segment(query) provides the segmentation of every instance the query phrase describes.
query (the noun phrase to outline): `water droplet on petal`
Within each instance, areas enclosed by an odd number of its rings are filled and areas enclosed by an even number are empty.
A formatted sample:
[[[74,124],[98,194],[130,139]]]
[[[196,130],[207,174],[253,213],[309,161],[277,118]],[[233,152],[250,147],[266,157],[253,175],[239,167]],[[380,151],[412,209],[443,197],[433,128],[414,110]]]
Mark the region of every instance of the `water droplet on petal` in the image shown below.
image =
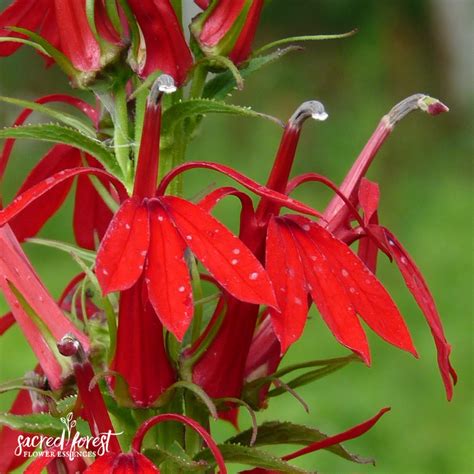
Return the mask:
[[[131,227],[130,224],[126,223],[128,224],[125,224],[125,227],[128,231]]]
[[[233,254],[238,255],[240,254],[240,249],[238,248],[234,248],[232,251]]]
[[[250,280],[256,280],[258,277],[258,273],[256,272],[254,272],[250,274],[249,277]]]
[[[346,269],[342,269],[341,272],[342,276],[344,277],[348,277],[349,275],[348,271]]]
[[[108,275],[110,273],[105,269],[103,269],[102,272],[104,275]]]
[[[55,182],[55,179],[50,177],[51,178],[47,178],[46,180],[46,184],[51,184]]]
[[[191,235],[187,235],[186,238],[186,240],[191,241],[193,237]]]
[[[232,265],[236,265],[238,263],[238,259],[232,259],[231,262]]]
[[[304,231],[308,231],[310,230],[310,226],[307,224],[303,225],[302,227]]]
[[[180,286],[178,289],[179,292],[182,293],[185,291],[185,287],[184,286]]]
[[[163,216],[160,215],[157,217],[158,221],[162,222],[164,220]]]
[[[401,261],[405,266],[407,263],[407,259],[405,257],[401,257]]]
[[[354,287],[350,287],[349,290],[349,292],[353,294],[356,293],[356,289]]]
[[[300,298],[296,297],[294,299],[294,303],[297,305],[302,305],[302,300]]]

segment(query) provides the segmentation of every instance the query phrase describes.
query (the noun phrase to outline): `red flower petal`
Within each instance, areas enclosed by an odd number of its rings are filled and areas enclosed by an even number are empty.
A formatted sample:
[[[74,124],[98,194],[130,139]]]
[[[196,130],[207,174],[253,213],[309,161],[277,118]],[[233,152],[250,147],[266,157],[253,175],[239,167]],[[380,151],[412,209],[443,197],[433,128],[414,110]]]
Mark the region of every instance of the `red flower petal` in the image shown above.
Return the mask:
[[[371,328],[375,332],[386,341],[417,356],[416,352],[407,327],[397,307],[388,293],[376,277],[367,269],[363,263],[346,245],[320,226],[304,218],[297,218],[300,224],[309,227],[308,233],[314,243],[326,257],[330,266],[342,289],[344,289],[352,304],[357,312]]]
[[[266,268],[273,285],[280,311],[273,309],[269,311],[273,326],[281,345],[281,354],[285,353],[289,346],[297,340],[302,334],[307,317],[308,309],[305,273],[299,253],[291,234],[284,225],[279,225],[279,220],[271,219],[268,228],[266,248]]]
[[[215,6],[207,17],[200,33],[199,38],[200,42],[206,46],[212,47],[218,43],[230,30],[241,13],[245,3],[245,0],[222,0],[215,2]]]
[[[142,276],[133,287],[128,290],[121,292],[120,298],[118,331],[117,336],[117,349],[113,365],[113,369],[119,372],[128,382],[131,397],[136,405],[140,407],[150,407],[156,400],[176,379],[166,353],[163,337],[163,327],[148,299],[146,288]]]
[[[69,180],[76,176],[83,174],[90,174],[105,178],[114,185],[121,199],[126,198],[127,193],[122,183],[117,178],[105,171],[95,168],[80,167],[61,171],[51,176],[45,180],[31,187],[22,194],[17,197],[4,209],[0,211],[0,226],[6,224],[11,219],[28,207],[38,199],[65,181]]]
[[[344,432],[324,439],[311,444],[295,452],[285,456],[281,459],[286,460],[294,459],[308,453],[329,447],[342,442],[356,438],[361,436],[374,426],[381,417],[391,409],[389,408],[383,408],[376,416]]]
[[[364,221],[367,226],[372,217],[377,211],[380,197],[380,192],[378,184],[372,182],[365,178],[362,178],[360,184],[358,192],[359,203],[364,211]]]
[[[10,225],[15,233],[20,242],[37,234],[50,217],[55,214],[66,198],[72,185],[72,181],[68,180],[55,187],[51,192],[41,197],[34,202],[24,211],[20,214],[16,216],[10,221]],[[56,145],[49,151],[33,169],[17,193],[17,197],[34,185],[48,178],[52,175],[62,170],[75,167],[81,165],[81,156],[79,150],[65,145]]]
[[[86,14],[86,4],[85,0],[54,0],[57,26],[60,36],[61,49],[79,71],[95,71],[100,68],[101,52],[100,47],[89,25]]]
[[[8,313],[0,317],[0,336],[4,334],[15,322],[15,318],[11,312]]]
[[[96,273],[104,295],[114,291],[120,291],[130,288],[138,279],[142,273],[150,241],[150,228],[148,210],[146,205],[133,198],[125,201],[112,219],[106,234],[98,250],[96,262]]]
[[[438,311],[432,295],[423,276],[418,268],[412,258],[392,233],[387,228],[381,228],[383,231],[388,243],[388,247],[402,275],[409,290],[412,294],[423,313],[431,330],[437,350],[438,356],[438,363],[445,387],[448,400],[451,400],[453,393],[453,386],[457,381],[457,375],[449,360],[451,348],[446,339]]]
[[[174,9],[169,0],[129,0],[130,6],[142,31],[146,48],[146,62],[139,72],[141,76],[145,77],[154,72],[160,70],[172,76],[177,85],[181,85],[185,80],[188,72],[192,65],[193,59]]]
[[[74,210],[73,226],[75,238],[78,245],[85,249],[95,250],[97,241],[101,241],[105,234],[112,218],[113,214],[92,183],[89,177],[85,176],[78,176],[77,183]],[[88,155],[88,160],[91,165],[98,168],[103,168],[98,162]],[[109,183],[104,179],[98,178],[106,189],[110,187]]]
[[[232,50],[229,55],[229,57],[234,63],[239,64],[244,61],[249,57],[251,52],[253,39],[254,39],[259,22],[262,9],[264,5],[264,0],[253,0],[243,27]]]
[[[325,252],[321,250],[318,244],[309,232],[310,228],[308,224],[301,227],[294,225],[287,217],[286,222],[297,244],[302,260],[310,293],[324,320],[333,334],[339,342],[359,354],[368,365],[370,364],[370,351],[365,333],[356,315],[355,309],[349,297],[347,289],[334,274]]]
[[[150,225],[151,237],[145,274],[150,300],[163,325],[181,341],[184,336],[193,317],[193,303],[189,272],[184,257],[186,246],[183,239],[174,226],[166,212],[156,200],[150,204]]]
[[[3,37],[7,36],[12,37],[25,37],[22,35],[3,28],[13,26],[21,27],[30,30],[36,30],[40,25],[43,20],[48,13],[50,0],[16,0],[9,5],[0,15],[0,35]],[[0,56],[8,56],[17,50],[23,44],[19,43],[0,43]]]
[[[161,199],[174,222],[177,228],[193,252],[207,269],[226,290],[239,300],[251,303],[275,306],[276,302],[271,283],[261,264],[245,245],[225,227],[209,214],[204,211],[198,206],[182,199],[168,196]]]
[[[62,385],[63,370],[56,357],[43,335],[42,331],[48,331],[55,340],[59,340],[66,334],[71,333],[75,335],[87,351],[90,345],[87,337],[73,325],[71,321],[67,319],[44,287],[26,257],[13,233],[8,226],[2,226],[0,230],[0,286],[16,320],[40,363],[46,375],[51,386],[55,389]],[[15,287],[35,313],[41,318],[42,326],[37,325],[18,300],[10,285]]]
[[[159,471],[150,460],[140,453],[134,451],[131,453],[122,453],[118,454],[114,453],[108,453],[101,457],[97,458],[95,462],[88,468],[84,472],[84,474],[102,474],[106,473],[111,474],[154,474],[159,473]]]

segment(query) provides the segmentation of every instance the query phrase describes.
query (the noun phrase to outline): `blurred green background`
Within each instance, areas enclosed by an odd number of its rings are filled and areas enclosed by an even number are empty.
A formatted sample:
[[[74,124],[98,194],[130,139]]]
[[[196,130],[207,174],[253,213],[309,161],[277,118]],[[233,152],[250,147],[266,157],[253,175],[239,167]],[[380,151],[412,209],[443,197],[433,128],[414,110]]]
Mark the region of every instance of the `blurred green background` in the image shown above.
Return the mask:
[[[359,33],[350,39],[307,44],[304,52],[293,53],[247,80],[244,92],[235,93],[232,101],[286,119],[303,100],[318,99],[324,102],[330,118],[324,123],[306,123],[293,172],[317,171],[339,183],[383,114],[404,97],[420,91],[446,101],[452,112],[433,118],[415,112],[399,125],[380,153],[368,176],[381,184],[381,221],[397,235],[421,267],[435,296],[453,352],[452,361],[460,379],[452,402],[447,403],[437,367],[435,349],[429,330],[393,264],[381,259],[380,276],[408,321],[420,357],[418,361],[370,335],[373,352],[373,367],[355,365],[298,391],[312,409],[308,416],[296,400],[286,395],[272,401],[271,408],[259,415],[260,420],[279,419],[312,425],[331,435],[373,416],[384,405],[393,408],[365,437],[345,444],[352,452],[376,458],[377,467],[352,464],[325,452],[311,454],[294,463],[324,473],[474,473],[472,384],[473,360],[472,156],[473,150],[471,112],[474,101],[470,34],[474,16],[472,0],[371,1],[367,0],[274,0],[266,7],[255,45],[259,46],[284,36],[345,32],[357,26]],[[189,148],[189,159],[225,162],[261,182],[265,180],[281,135],[277,127],[264,121],[220,116],[205,118],[200,135]],[[0,94],[30,99],[53,92],[68,91],[67,81],[55,68],[44,70],[40,57],[25,48],[17,54],[0,62]],[[286,363],[345,354],[313,310],[302,340],[290,350]],[[55,297],[78,270],[63,253],[24,245],[36,268]],[[34,366],[34,357],[15,326],[0,339],[0,381],[16,378]],[[8,201],[46,147],[40,143],[19,142],[8,170],[4,201]],[[43,229],[41,236],[72,241],[70,201]],[[190,198],[212,184],[226,181],[219,176],[191,171],[187,176],[186,193]],[[330,196],[321,186],[307,184],[297,197],[322,209]],[[217,209],[218,216],[233,227],[238,213],[232,200]],[[19,110],[3,105],[0,109],[0,124],[10,125]],[[7,410],[13,395],[4,393],[0,399],[0,410]],[[218,434],[223,437],[232,433],[231,427],[219,423]],[[247,426],[246,413],[242,413],[242,426]],[[0,310],[7,309],[1,299]]]

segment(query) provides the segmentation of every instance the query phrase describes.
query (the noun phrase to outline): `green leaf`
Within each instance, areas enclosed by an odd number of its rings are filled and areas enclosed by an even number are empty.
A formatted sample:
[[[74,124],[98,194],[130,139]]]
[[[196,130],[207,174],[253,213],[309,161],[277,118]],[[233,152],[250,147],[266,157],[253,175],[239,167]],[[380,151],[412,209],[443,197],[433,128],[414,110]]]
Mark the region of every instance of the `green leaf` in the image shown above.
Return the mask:
[[[259,449],[233,444],[222,444],[218,446],[226,462],[231,463],[236,463],[273,470],[284,473],[297,474],[307,473],[310,472],[294,466],[269,453]],[[197,460],[204,460],[215,465],[215,460],[208,448],[198,454],[195,458]]]
[[[175,441],[170,448],[173,451],[161,449],[149,449],[144,451],[145,456],[151,458],[158,466],[159,464],[161,472],[167,472],[163,468],[166,466],[174,467],[173,472],[197,472],[209,470],[209,464],[204,461],[193,461],[178,443]]]
[[[328,436],[316,429],[304,425],[300,425],[289,422],[282,422],[274,421],[265,423],[258,428],[258,432],[254,446],[260,446],[293,444],[306,446],[327,438]],[[360,457],[347,451],[341,444],[337,444],[325,449],[347,460],[358,463],[365,464],[374,464],[373,459]],[[227,440],[225,443],[250,445],[254,431],[250,428]]]
[[[249,108],[225,103],[225,102],[208,99],[193,99],[181,102],[172,106],[165,111],[163,115],[162,136],[162,147],[166,148],[172,145],[174,133],[176,126],[186,118],[197,117],[210,113],[227,114],[249,117],[264,118],[275,122],[282,126],[280,121],[273,117],[254,111]]]
[[[18,106],[26,109],[30,109],[44,114],[62,122],[66,125],[75,128],[80,132],[92,138],[97,138],[94,129],[79,119],[70,114],[58,111],[53,108],[31,101],[1,96],[0,97],[0,101]]]
[[[206,83],[204,90],[203,97],[207,98],[224,99],[238,86],[234,76],[231,71],[227,71],[216,76]],[[246,78],[263,67],[276,61],[290,52],[303,50],[302,48],[297,46],[289,46],[289,47],[275,51],[267,55],[253,58],[240,67],[239,71],[242,78]]]
[[[24,415],[16,415],[8,413],[0,413],[0,426],[6,426],[12,429],[28,433],[39,433],[51,436],[61,436],[64,426],[60,420],[47,413],[40,413]]]
[[[39,125],[26,125],[22,126],[5,128],[0,130],[0,139],[5,138],[15,138],[34,139],[47,142],[60,143],[72,146],[84,151],[95,157],[109,172],[117,176],[121,176],[121,172],[113,154],[108,151],[100,142],[92,139],[73,129],[56,124],[43,124]]]
[[[57,401],[56,404],[56,409],[58,413],[58,415],[62,416],[66,415],[71,412],[72,412],[77,402],[77,395],[71,395]]]

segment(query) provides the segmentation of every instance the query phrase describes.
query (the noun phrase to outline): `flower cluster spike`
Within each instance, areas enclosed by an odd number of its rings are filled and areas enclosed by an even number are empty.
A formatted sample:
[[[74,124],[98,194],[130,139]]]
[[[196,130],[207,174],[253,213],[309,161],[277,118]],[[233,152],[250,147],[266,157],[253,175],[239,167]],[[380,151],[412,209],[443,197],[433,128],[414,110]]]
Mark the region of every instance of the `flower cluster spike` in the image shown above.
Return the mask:
[[[442,102],[420,93],[402,100],[385,115],[340,185],[315,172],[291,176],[303,127],[309,128],[307,119],[325,121],[329,116],[320,100],[304,101],[285,123],[247,108],[226,103],[224,99],[252,73],[295,47],[263,55],[264,51],[288,41],[280,40],[251,52],[264,0],[194,0],[202,11],[186,26],[180,0],[14,0],[0,15],[0,56],[12,55],[22,44],[34,47],[50,65],[56,64],[92,101],[65,94],[49,94],[32,101],[0,97],[2,102],[23,108],[12,127],[1,129],[0,184],[8,182],[16,139],[36,139],[52,144],[16,190],[13,199],[0,198],[0,286],[11,311],[0,318],[0,336],[16,323],[39,362],[32,374],[2,386],[2,390],[21,390],[8,413],[2,415],[0,471],[7,473],[27,462],[15,453],[32,454],[39,438],[43,453],[25,468],[27,473],[53,472],[110,473],[227,472],[227,463],[237,460],[251,465],[250,473],[297,472],[291,460],[324,448],[353,462],[368,462],[344,449],[340,443],[363,435],[390,409],[384,408],[376,416],[336,436],[324,436],[319,430],[282,421],[258,424],[255,412],[269,407],[272,398],[289,392],[309,411],[309,406],[296,391],[300,386],[320,379],[356,360],[371,365],[372,356],[364,324],[385,342],[418,357],[407,325],[390,294],[376,275],[380,251],[393,261],[428,323],[438,354],[438,363],[448,400],[458,377],[450,362],[450,349],[433,296],[418,266],[395,235],[385,227],[379,212],[380,186],[364,178],[373,160],[399,121],[416,109],[435,116],[449,110]],[[270,118],[284,129],[265,185],[229,166],[186,155],[189,145],[208,112]],[[50,296],[20,245],[26,241],[66,251],[82,269],[64,288],[57,302]],[[312,305],[337,342],[350,352],[342,357],[320,358],[317,344],[304,362],[283,367],[287,352],[303,335]],[[72,192],[74,196],[73,227],[75,243],[36,238]],[[322,212],[291,197],[296,188],[311,181],[324,185],[333,195]],[[247,409],[253,427],[223,442],[212,437],[210,417],[228,420],[239,430],[239,408]],[[184,174],[195,170],[230,181],[189,200]],[[240,205],[237,231],[232,231],[212,214],[221,200],[233,196]],[[267,442],[302,443],[306,446],[291,453],[266,451],[260,447]],[[54,123],[28,124],[32,112],[54,118]],[[73,114],[57,109],[58,104],[73,110]],[[92,444],[86,459],[81,448]]]

